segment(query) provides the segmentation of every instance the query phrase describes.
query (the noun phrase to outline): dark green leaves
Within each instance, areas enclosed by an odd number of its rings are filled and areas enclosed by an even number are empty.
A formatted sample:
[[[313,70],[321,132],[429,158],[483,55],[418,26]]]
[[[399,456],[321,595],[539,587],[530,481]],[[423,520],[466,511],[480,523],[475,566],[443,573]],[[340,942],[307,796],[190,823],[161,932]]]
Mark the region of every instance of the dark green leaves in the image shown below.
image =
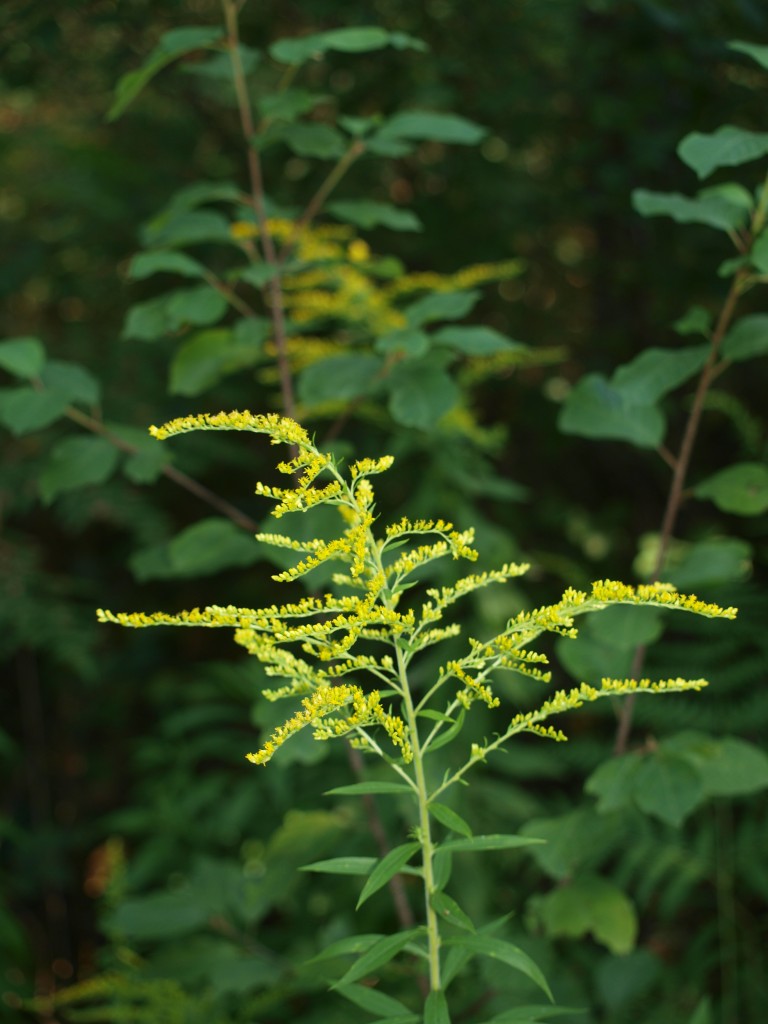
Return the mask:
[[[429,294],[415,301],[403,310],[410,327],[418,328],[428,323],[443,320],[460,320],[471,311],[480,299],[481,293],[476,290]]]
[[[768,510],[768,467],[764,463],[736,463],[703,480],[693,489],[696,497],[712,500],[717,507],[726,512],[744,516],[752,516],[759,515]]]
[[[368,875],[375,862],[375,857],[365,857],[345,856],[316,862],[300,867],[301,871],[347,875]]]
[[[38,484],[41,497],[45,504],[50,504],[60,493],[90,485],[102,483],[109,478],[116,467],[119,457],[119,451],[108,441],[99,437],[68,437],[57,442],[51,450],[46,463],[39,477]]]
[[[423,1020],[423,1024],[451,1024],[449,1012],[446,997],[444,991],[431,991],[427,997],[425,1004]]]
[[[260,361],[263,343],[271,332],[271,322],[264,318],[255,317],[239,321],[234,329],[222,328],[210,330],[196,334],[180,345],[171,363],[169,383],[169,389],[171,393],[191,396],[201,394],[229,374],[252,366]]]
[[[132,340],[151,341],[174,333],[187,326],[203,326],[215,323],[223,316],[227,308],[227,300],[214,288],[206,284],[189,288],[179,289],[131,307],[128,312],[122,333],[123,338]]]
[[[385,227],[398,231],[422,231],[422,223],[412,211],[379,201],[359,199],[361,200],[342,200],[329,203],[326,208],[328,213],[335,218],[355,225],[365,230],[369,230],[378,227]]]
[[[205,48],[210,48],[224,36],[224,30],[218,27],[208,26],[193,27],[189,26],[174,29],[164,33],[141,67],[124,75],[119,79],[115,92],[115,98],[107,116],[108,121],[116,120],[156,74],[171,62],[185,54]]]
[[[632,193],[632,202],[635,209],[639,214],[646,217],[659,216],[668,216],[680,223],[696,223],[727,231],[732,231],[745,224],[749,211],[742,205],[731,201],[717,190],[703,191],[694,199],[678,193],[665,194],[638,189]]]
[[[548,936],[578,938],[590,934],[617,956],[628,954],[634,948],[638,926],[637,917],[634,907],[622,890],[607,880],[594,876],[574,878],[568,883],[535,900],[535,908]]]
[[[304,370],[299,378],[298,393],[301,401],[313,405],[329,402],[350,401],[370,393],[377,385],[377,378],[383,364],[381,358],[368,353],[356,353],[347,355],[334,356],[311,365]]]
[[[711,133],[693,132],[686,136],[679,145],[677,151],[681,160],[694,170],[700,179],[706,178],[714,171],[725,166],[737,166],[768,154],[768,133],[759,133],[746,130],[735,126],[726,125]]]
[[[252,565],[261,557],[258,547],[251,536],[227,519],[212,517],[198,522],[179,533],[170,543],[138,551],[131,559],[131,568],[139,580],[182,577],[190,577],[209,574],[228,568]]]
[[[336,51],[348,53],[359,53],[375,51],[388,46],[401,50],[409,48],[423,51],[428,48],[421,40],[401,32],[391,32],[375,26],[364,26],[339,29],[298,38],[280,39],[269,48],[270,57],[282,64],[299,65],[308,60],[321,58],[327,51]]]
[[[430,897],[430,903],[436,913],[449,923],[461,929],[474,932],[476,928],[468,916],[450,896],[440,891],[434,891]]]
[[[721,350],[723,357],[735,361],[740,361],[768,354],[768,314],[752,314],[741,317],[728,332],[723,340]]]
[[[30,380],[38,377],[43,368],[46,358],[45,350],[42,344],[36,337],[19,337],[0,342],[0,368],[20,378]]]
[[[588,374],[580,380],[566,400],[558,421],[559,428],[565,433],[588,437],[629,441],[638,447],[657,447],[663,439],[666,425],[662,411],[655,404],[659,399],[690,378],[704,366],[709,350],[707,345],[676,349],[649,348],[629,363],[617,369],[610,381],[599,374]]]
[[[433,339],[435,343],[451,348],[464,355],[477,357],[494,355],[502,352],[507,353],[517,350],[523,353],[528,351],[528,347],[518,342],[513,341],[492,328],[481,326],[466,326],[452,325],[441,328],[435,332]]]
[[[392,372],[390,382],[391,390],[389,402],[389,410],[394,420],[404,426],[427,430],[456,405],[460,397],[460,390],[445,370],[429,361],[414,359],[397,365]]]
[[[372,973],[390,961],[412,941],[421,934],[421,929],[416,928],[381,938],[368,949],[332,988],[337,988],[359,980]]]
[[[429,812],[433,817],[447,828],[455,832],[468,838],[472,838],[472,832],[466,821],[452,809],[445,805],[435,801],[429,803]]]
[[[443,946],[457,946],[475,955],[483,955],[502,962],[508,966],[523,973],[540,988],[551,999],[553,998],[547,982],[541,970],[529,956],[516,946],[506,941],[483,934],[469,934],[443,939]]]
[[[206,272],[204,266],[196,260],[184,253],[168,250],[155,250],[137,254],[132,260],[128,272],[128,277],[132,280],[142,280],[158,273],[170,273],[186,277],[197,278],[204,277]]]
[[[407,110],[396,114],[386,122],[369,144],[372,151],[377,153],[377,148],[388,142],[411,141],[429,141],[461,145],[475,145],[485,137],[487,130],[479,125],[455,114],[422,110]]]

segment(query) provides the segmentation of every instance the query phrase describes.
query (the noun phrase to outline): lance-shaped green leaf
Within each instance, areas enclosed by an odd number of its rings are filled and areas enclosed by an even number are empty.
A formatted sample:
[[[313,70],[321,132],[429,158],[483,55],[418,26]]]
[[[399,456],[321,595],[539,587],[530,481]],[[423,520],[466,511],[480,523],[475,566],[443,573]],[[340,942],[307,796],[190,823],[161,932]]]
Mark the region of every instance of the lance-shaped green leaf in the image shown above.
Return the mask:
[[[396,847],[388,852],[376,865],[372,871],[360,894],[356,907],[357,909],[372,895],[388,883],[408,862],[419,849],[421,845],[417,842],[410,842]]]
[[[455,840],[450,840],[440,844],[440,852],[481,852],[511,849],[543,843],[544,840],[536,837],[510,834],[501,834],[497,835],[487,835]]]
[[[352,983],[337,987],[336,991],[340,995],[367,1012],[380,1015],[381,1019],[390,1019],[394,1017],[403,1017],[415,1020],[419,1019],[400,1001],[372,987]]]
[[[338,940],[323,948],[321,952],[304,962],[303,966],[309,966],[342,956],[359,954],[365,952],[369,949],[383,937],[380,933],[361,933]]]
[[[554,1001],[550,988],[541,970],[528,954],[512,943],[483,934],[468,934],[442,939],[445,947],[456,946],[474,955],[482,955],[502,962],[524,974],[542,990],[550,1000]]]
[[[679,143],[677,150],[678,155],[702,180],[723,166],[737,166],[759,158],[768,154],[768,133],[753,132],[732,125],[723,126],[711,133],[692,132]]]
[[[325,792],[325,795],[355,795],[378,794],[400,794],[405,793],[409,794],[413,792],[412,788],[406,784],[381,780],[382,781],[363,782],[337,787]]]
[[[376,862],[374,857],[343,856],[312,863],[301,867],[300,871],[348,875],[368,875]]]
[[[447,828],[464,836],[470,838],[472,837],[472,831],[468,824],[462,817],[449,807],[436,801],[431,801],[428,806],[429,813],[437,820]]]
[[[414,328],[418,328],[428,323],[444,320],[458,320],[469,314],[481,297],[481,292],[477,290],[462,291],[430,294],[416,300],[403,310],[409,325]]]
[[[728,44],[729,48],[735,51],[743,53],[753,58],[764,69],[768,70],[768,46],[751,43],[743,41],[730,41]]]
[[[461,908],[458,903],[445,893],[440,891],[434,891],[430,897],[430,903],[433,909],[447,922],[469,932],[475,932],[475,926],[469,917]]]
[[[451,348],[465,355],[478,357],[518,351],[522,353],[530,351],[529,346],[508,338],[493,328],[478,326],[451,325],[441,328],[432,336],[435,343]]]
[[[19,337],[0,342],[0,368],[20,378],[30,380],[39,376],[45,364],[46,358],[45,350],[40,340],[34,337]]]
[[[173,61],[185,54],[211,47],[224,37],[223,28],[211,26],[188,26],[173,29],[163,34],[155,47],[141,66],[137,69],[122,76],[118,81],[115,92],[115,98],[107,116],[108,121],[116,120],[156,74]]]
[[[427,750],[433,752],[450,743],[461,731],[463,727],[466,713],[464,708],[462,707],[450,726],[443,732],[439,734],[428,746]]]
[[[451,113],[420,110],[407,110],[396,114],[385,123],[369,144],[374,150],[377,143],[390,140],[425,141],[441,142],[446,144],[475,145],[487,135],[487,129],[467,119]]]
[[[416,928],[382,938],[368,949],[332,988],[336,988],[362,979],[380,968],[390,961],[408,945],[423,933],[422,928]]]
[[[436,990],[429,993],[425,1002],[423,1024],[451,1024],[449,1011],[445,994],[443,990]]]
[[[747,516],[759,515],[768,510],[768,466],[762,463],[749,462],[732,465],[700,482],[694,489],[694,493],[697,497],[711,500],[721,510],[733,514]]]

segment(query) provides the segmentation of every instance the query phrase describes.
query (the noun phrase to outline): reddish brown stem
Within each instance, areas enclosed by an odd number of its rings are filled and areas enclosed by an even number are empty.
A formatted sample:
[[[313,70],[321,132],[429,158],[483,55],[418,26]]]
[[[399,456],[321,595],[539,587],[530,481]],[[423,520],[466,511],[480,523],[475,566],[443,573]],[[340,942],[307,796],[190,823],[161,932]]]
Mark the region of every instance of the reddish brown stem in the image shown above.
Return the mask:
[[[660,529],[659,543],[650,579],[652,583],[658,580],[672,538],[683,501],[685,483],[699,428],[706,397],[714,379],[718,375],[720,350],[723,339],[732,321],[745,277],[746,271],[740,271],[735,275],[711,336],[709,354],[699,377],[678,453],[673,462],[673,474]],[[631,694],[624,699],[619,713],[614,752],[619,755],[626,750],[630,735],[636,696]],[[642,645],[635,650],[631,671],[632,677],[637,678],[641,675],[646,657],[646,647]]]

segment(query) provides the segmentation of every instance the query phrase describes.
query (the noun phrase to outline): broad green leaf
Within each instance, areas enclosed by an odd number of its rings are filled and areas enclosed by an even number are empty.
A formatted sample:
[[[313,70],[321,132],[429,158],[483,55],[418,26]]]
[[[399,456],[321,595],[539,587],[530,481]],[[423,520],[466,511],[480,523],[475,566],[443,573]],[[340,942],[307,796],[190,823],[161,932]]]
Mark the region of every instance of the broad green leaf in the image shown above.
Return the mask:
[[[753,58],[764,69],[768,70],[768,46],[751,43],[743,41],[730,41],[728,44],[729,48],[735,51],[743,53]]]
[[[416,928],[385,937],[379,940],[365,952],[336,984],[331,987],[336,988],[359,980],[374,972],[387,963],[399,953],[412,941],[422,934],[422,929]]]
[[[695,808],[701,803],[704,793],[700,777],[687,761],[681,758],[658,753],[642,758],[632,781],[635,802],[642,811],[672,826],[679,827]]]
[[[663,578],[682,590],[691,590],[720,583],[742,580],[750,575],[752,564],[752,549],[749,543],[736,538],[717,537],[688,545],[673,546],[668,554],[663,571]]]
[[[286,123],[280,130],[280,139],[285,142],[295,155],[302,157],[325,159],[335,159],[340,157],[346,152],[347,144],[342,134],[334,126],[313,122]]]
[[[270,57],[281,63],[297,65],[311,59],[317,59],[328,51],[358,53],[375,51],[390,45],[399,50],[410,48],[424,52],[428,47],[421,40],[401,32],[390,32],[375,26],[364,26],[338,29],[299,38],[290,38],[278,40],[269,49]]]
[[[326,791],[323,795],[352,795],[413,793],[411,787],[404,783],[384,781],[368,781],[342,786]]]
[[[222,213],[211,210],[182,209],[178,210],[172,209],[145,225],[141,233],[143,243],[154,248],[171,248],[210,243],[225,243],[234,244],[229,221]]]
[[[520,833],[541,839],[544,843],[530,848],[530,854],[542,870],[557,881],[572,877],[577,871],[596,864],[624,838],[614,816],[599,815],[592,806],[583,806],[578,809],[556,817],[532,819],[522,826]]]
[[[487,129],[467,119],[451,113],[417,110],[407,110],[396,114],[386,121],[375,138],[376,140],[401,139],[412,141],[429,141],[462,145],[476,145],[487,135]]]
[[[134,554],[130,560],[132,571],[141,580],[169,578],[182,578],[208,574],[234,567],[242,567],[254,564],[261,557],[258,546],[252,537],[228,519],[211,517],[196,523],[180,532],[170,543],[144,549]]]
[[[368,875],[376,862],[374,857],[363,857],[345,856],[316,862],[303,866],[299,870],[323,873],[349,875]]]
[[[218,96],[223,88],[232,98],[232,106],[237,102],[232,79],[232,60],[231,51],[228,46],[226,52],[216,52],[204,58],[182,64],[180,70],[186,74],[215,83],[219,88]],[[242,68],[246,76],[251,75],[261,62],[262,55],[259,50],[240,43],[237,50]]]
[[[768,757],[763,749],[737,737],[724,737],[718,743],[713,757],[697,766],[707,795],[716,796],[739,796],[758,792],[768,787]]]
[[[619,390],[626,401],[633,405],[650,405],[692,377],[704,366],[710,350],[708,345],[698,345],[677,349],[648,348],[629,363],[620,367],[613,373],[611,385]]]
[[[592,876],[574,879],[543,896],[536,899],[535,905],[548,936],[578,938],[591,933],[594,938],[616,955],[626,955],[635,947],[638,925],[634,906],[625,894],[612,883],[604,879]]]
[[[449,829],[468,838],[472,838],[472,832],[470,827],[464,819],[449,807],[436,801],[431,801],[428,806],[429,813],[438,821]]]
[[[175,290],[159,297],[132,306],[128,312],[122,333],[123,338],[129,340],[151,341],[172,334],[187,326],[206,326],[220,320],[228,308],[227,299],[211,286],[204,284],[188,288]]]
[[[298,383],[298,394],[301,402],[316,406],[325,402],[346,402],[371,393],[378,383],[377,377],[383,365],[382,359],[369,353],[334,356],[312,364],[302,371]]]
[[[663,750],[684,757],[693,765],[701,780],[706,796],[739,796],[752,794],[768,787],[768,756],[764,750],[755,745],[737,737],[714,737],[694,732],[677,734],[662,742]]]
[[[768,354],[768,314],[752,314],[741,317],[729,330],[722,342],[721,353],[723,357],[735,361],[740,361]]]
[[[469,838],[447,841],[440,844],[439,848],[441,852],[480,852],[513,849],[544,843],[542,839],[530,836],[509,834],[500,834],[498,835],[486,835]]]
[[[414,360],[398,364],[391,375],[391,391],[388,406],[394,420],[404,426],[427,430],[433,427],[441,417],[456,406],[461,396],[460,390],[445,370],[430,364]]]
[[[348,985],[340,986],[335,989],[339,995],[372,1014],[377,1014],[383,1017],[390,1018],[396,1015],[405,1016],[411,1015],[411,1011],[401,1002],[372,987],[352,983]]]
[[[64,411],[70,403],[66,396],[46,390],[39,391],[29,387],[20,387],[0,390],[0,423],[17,437],[48,426],[61,417]]]
[[[630,806],[633,802],[636,778],[640,768],[641,758],[635,754],[629,754],[612,758],[602,763],[588,778],[584,787],[585,791],[597,798],[597,809],[599,813],[606,814]]]
[[[329,97],[320,93],[313,93],[301,88],[283,90],[282,92],[266,94],[258,99],[257,106],[261,116],[269,120],[282,120],[291,121],[312,110],[320,104],[328,101]]]
[[[421,231],[423,226],[420,220],[412,211],[398,207],[390,203],[361,199],[335,201],[326,205],[326,211],[332,216],[339,220],[353,224],[365,230],[383,227],[398,231]]]
[[[76,402],[92,406],[98,404],[100,397],[100,385],[97,379],[87,370],[79,364],[56,360],[49,360],[40,373],[40,379],[48,390],[57,394],[71,402]]]
[[[281,267],[268,264],[269,263],[255,263],[237,272],[237,280],[245,282],[257,288],[263,288],[267,283],[280,275],[281,271]],[[283,265],[283,272],[286,268]]]
[[[19,337],[0,342],[0,368],[20,378],[30,380],[39,376],[45,364],[46,358],[45,350],[41,342],[35,337]]]
[[[750,131],[731,125],[721,127],[712,133],[692,132],[682,140],[677,148],[678,155],[702,180],[714,171],[725,166],[738,166],[768,154],[768,133],[759,133]]]
[[[752,246],[749,257],[752,265],[763,274],[768,274],[768,232],[764,231],[755,241]]]
[[[233,182],[204,180],[187,185],[176,191],[166,206],[150,224],[158,224],[177,216],[181,213],[193,210],[204,204],[214,202],[241,203],[242,191]]]
[[[530,351],[529,347],[519,342],[514,341],[492,328],[481,326],[465,326],[454,325],[441,328],[433,334],[433,341],[437,344],[443,345],[469,356],[488,356],[503,352],[508,353],[516,350],[522,352]]]
[[[42,501],[48,505],[61,493],[87,486],[102,483],[110,477],[117,465],[119,458],[119,450],[105,438],[87,437],[66,437],[54,445],[38,478],[38,485]]]
[[[189,26],[173,29],[163,34],[155,47],[139,68],[122,76],[117,83],[114,100],[106,119],[111,122],[117,119],[157,73],[180,56],[204,48],[209,48],[223,38],[224,32],[222,28],[211,26]]]
[[[436,990],[429,993],[425,1002],[423,1024],[451,1024],[450,1016],[445,993],[441,990]]]
[[[693,490],[696,497],[710,500],[722,511],[737,515],[748,516],[760,515],[768,509],[768,466],[762,463],[738,463],[718,472],[698,484]]]
[[[475,955],[481,955],[498,960],[523,973],[541,989],[549,999],[554,1001],[548,984],[541,970],[531,958],[525,952],[509,942],[483,934],[462,935],[443,939],[443,946],[456,946]]]
[[[443,320],[458,320],[469,314],[479,300],[482,293],[478,290],[436,293],[429,294],[413,302],[403,310],[410,327],[418,328],[428,323]]]
[[[173,358],[170,366],[169,389],[170,393],[191,396],[198,395],[217,383],[228,374],[253,366],[261,360],[263,342],[271,332],[271,323],[264,318],[250,318],[237,324],[241,331],[222,328],[205,331],[193,336],[180,345]],[[250,332],[242,325],[250,325]],[[250,339],[242,340],[249,333]]]
[[[134,483],[143,484],[154,482],[162,472],[164,467],[172,461],[171,446],[160,444],[145,431],[122,424],[107,423],[107,428],[115,435],[133,446],[137,451],[126,456],[121,467],[123,474]]]
[[[741,207],[730,202],[721,195],[706,195],[702,193],[693,198],[677,193],[659,193],[636,188],[632,194],[632,203],[635,210],[643,217],[667,216],[679,223],[696,223],[728,232],[740,227],[747,221],[747,212]]]
[[[707,310],[700,306],[696,305],[689,308],[685,314],[672,324],[673,329],[679,334],[685,336],[691,334],[701,334],[708,338],[712,325],[712,314]]]
[[[400,871],[420,848],[420,844],[416,842],[410,842],[396,847],[389,851],[376,865],[372,871],[360,894],[356,907],[357,910],[367,899],[390,881],[392,877]]]
[[[563,433],[586,437],[626,441],[642,448],[656,448],[662,442],[666,428],[665,419],[660,409],[653,405],[635,404],[621,391],[600,374],[589,374],[582,377],[567,397],[558,417],[558,427]]]
[[[475,932],[474,923],[452,898],[442,891],[434,891],[430,897],[430,903],[433,909],[446,921],[464,930]]]
[[[205,267],[196,260],[184,253],[171,250],[153,250],[137,254],[131,261],[128,272],[129,280],[142,280],[158,273],[171,273],[186,277],[197,278],[205,277],[206,272]]]
[[[396,353],[408,358],[418,358],[428,353],[430,346],[430,337],[421,330],[406,328],[390,332],[377,338],[374,344],[375,350],[383,354]]]

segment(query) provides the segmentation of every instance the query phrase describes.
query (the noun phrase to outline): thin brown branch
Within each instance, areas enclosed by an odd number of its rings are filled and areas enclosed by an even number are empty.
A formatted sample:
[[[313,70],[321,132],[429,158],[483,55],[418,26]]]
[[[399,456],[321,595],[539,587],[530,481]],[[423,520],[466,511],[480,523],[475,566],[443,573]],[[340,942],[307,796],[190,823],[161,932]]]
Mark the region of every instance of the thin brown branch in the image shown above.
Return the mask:
[[[341,157],[326,177],[310,200],[303,212],[295,222],[291,232],[281,249],[278,258],[280,262],[284,262],[293,243],[300,232],[311,224],[322,208],[325,202],[352,165],[365,152],[365,144],[360,140],[355,140]]]
[[[242,528],[252,533],[259,532],[259,524],[249,516],[196,480],[172,465],[167,464],[162,467],[162,473],[172,481],[198,498]],[[138,449],[108,429],[99,420],[70,405],[64,412],[65,416],[85,429],[107,440],[117,448],[127,454],[136,454]]]
[[[222,0],[231,63],[242,133],[246,146],[251,198],[257,221],[265,261],[278,271],[279,263],[274,242],[270,232],[265,209],[263,177],[259,156],[254,144],[256,132],[246,78],[240,54],[238,15],[238,4],[233,0]],[[296,410],[292,376],[287,350],[283,293],[279,273],[275,273],[268,283],[270,314],[272,318],[283,409],[286,416],[294,419]]]
[[[699,428],[707,394],[718,372],[721,345],[733,319],[747,271],[741,271],[736,274],[723,304],[710,340],[710,350],[705,364],[699,377],[678,453],[674,461],[673,474],[660,529],[659,543],[649,582],[654,582],[658,580],[671,542],[684,497],[685,484]],[[620,754],[626,750],[630,735],[635,704],[635,694],[625,697],[618,718],[618,723],[613,752]],[[631,669],[632,677],[637,678],[642,674],[647,648],[643,645],[636,648]]]

